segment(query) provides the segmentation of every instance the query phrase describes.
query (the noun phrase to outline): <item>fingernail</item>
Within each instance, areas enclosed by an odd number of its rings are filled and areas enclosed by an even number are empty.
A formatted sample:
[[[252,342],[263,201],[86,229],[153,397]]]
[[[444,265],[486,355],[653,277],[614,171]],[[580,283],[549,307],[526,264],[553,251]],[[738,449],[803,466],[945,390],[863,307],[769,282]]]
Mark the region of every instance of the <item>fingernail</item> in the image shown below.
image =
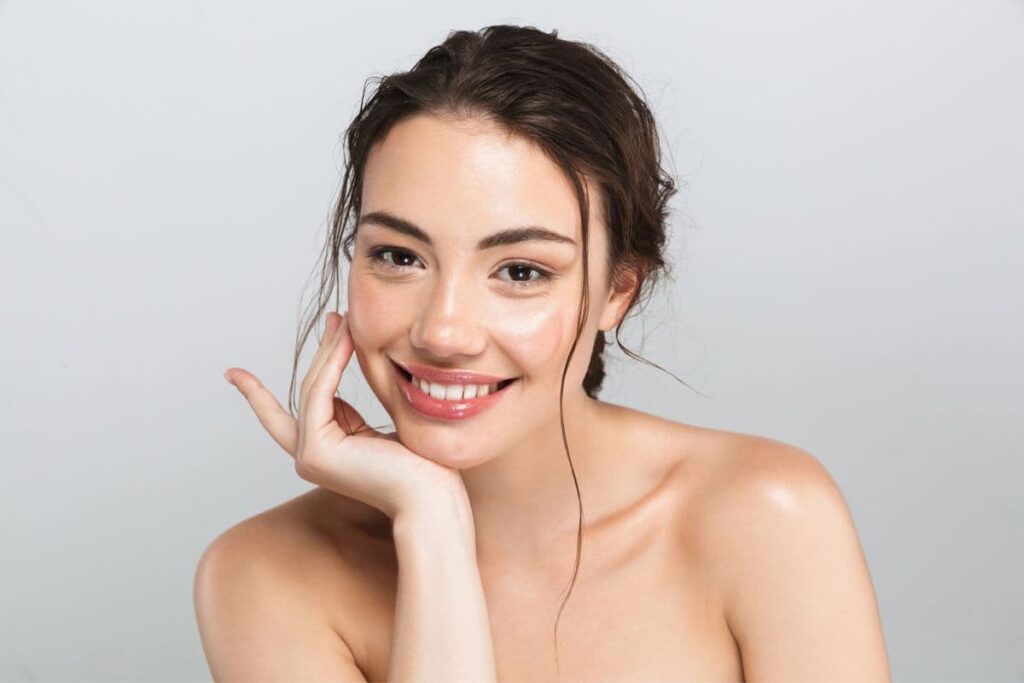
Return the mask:
[[[233,386],[235,386],[234,383],[229,376],[229,371],[226,370],[223,375],[223,376],[227,382]]]

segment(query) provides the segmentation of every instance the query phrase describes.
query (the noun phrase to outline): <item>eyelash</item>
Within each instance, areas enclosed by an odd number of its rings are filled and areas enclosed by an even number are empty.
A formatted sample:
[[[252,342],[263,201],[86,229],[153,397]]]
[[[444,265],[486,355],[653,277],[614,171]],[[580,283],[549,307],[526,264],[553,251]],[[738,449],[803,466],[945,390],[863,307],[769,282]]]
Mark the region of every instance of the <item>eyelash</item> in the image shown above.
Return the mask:
[[[530,264],[523,262],[514,262],[502,265],[502,268],[521,267],[535,271],[540,275],[536,279],[524,281],[517,281],[509,280],[503,282],[516,288],[525,289],[551,280],[555,275]],[[383,258],[383,254],[390,252],[407,255],[416,258],[414,254],[405,250],[392,247],[380,247],[369,250],[368,255],[375,263],[379,263],[387,270],[403,270],[409,267],[397,265]]]

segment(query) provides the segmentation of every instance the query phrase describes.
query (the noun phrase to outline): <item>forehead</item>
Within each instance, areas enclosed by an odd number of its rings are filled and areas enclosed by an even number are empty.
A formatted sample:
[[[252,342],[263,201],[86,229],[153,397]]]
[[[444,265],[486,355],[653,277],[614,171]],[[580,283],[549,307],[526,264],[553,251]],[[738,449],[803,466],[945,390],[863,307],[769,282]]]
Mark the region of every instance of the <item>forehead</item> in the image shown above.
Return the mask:
[[[435,235],[463,234],[469,239],[513,225],[536,224],[580,240],[579,206],[570,181],[559,167],[536,146],[521,136],[510,135],[479,119],[447,119],[426,115],[415,115],[396,124],[370,152],[363,178],[362,212],[388,211],[413,221]],[[598,217],[596,192],[590,184],[590,236],[595,238]]]

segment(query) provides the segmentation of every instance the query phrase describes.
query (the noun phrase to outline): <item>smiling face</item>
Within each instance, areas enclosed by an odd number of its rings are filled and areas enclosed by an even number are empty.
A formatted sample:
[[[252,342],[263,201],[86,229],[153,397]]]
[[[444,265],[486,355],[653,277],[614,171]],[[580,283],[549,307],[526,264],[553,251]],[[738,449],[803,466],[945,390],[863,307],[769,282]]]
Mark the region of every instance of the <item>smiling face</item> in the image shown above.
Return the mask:
[[[348,280],[348,316],[357,359],[366,380],[391,417],[401,442],[415,452],[448,467],[469,468],[528,442],[532,435],[558,433],[560,380],[575,334],[583,281],[581,224],[575,192],[561,169],[528,140],[506,134],[478,119],[447,119],[419,114],[400,121],[370,152],[363,179],[362,208]],[[402,380],[392,361],[476,372],[501,378],[516,378],[490,406],[469,418],[446,419],[422,412],[404,395]],[[581,388],[597,330],[615,327],[622,315],[629,296],[611,293],[605,285],[607,240],[598,194],[591,184],[589,262],[590,312],[565,378],[565,422],[592,401]],[[486,239],[500,232],[527,227],[528,240]]]

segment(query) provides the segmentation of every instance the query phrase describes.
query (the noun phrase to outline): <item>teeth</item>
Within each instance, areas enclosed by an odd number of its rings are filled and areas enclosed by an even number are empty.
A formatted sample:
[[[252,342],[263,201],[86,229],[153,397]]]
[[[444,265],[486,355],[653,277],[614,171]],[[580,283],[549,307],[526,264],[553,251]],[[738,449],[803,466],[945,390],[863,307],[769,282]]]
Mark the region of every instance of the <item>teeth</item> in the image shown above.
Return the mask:
[[[459,400],[483,397],[497,390],[497,385],[448,385],[430,382],[412,375],[412,383],[423,392],[438,400]]]

